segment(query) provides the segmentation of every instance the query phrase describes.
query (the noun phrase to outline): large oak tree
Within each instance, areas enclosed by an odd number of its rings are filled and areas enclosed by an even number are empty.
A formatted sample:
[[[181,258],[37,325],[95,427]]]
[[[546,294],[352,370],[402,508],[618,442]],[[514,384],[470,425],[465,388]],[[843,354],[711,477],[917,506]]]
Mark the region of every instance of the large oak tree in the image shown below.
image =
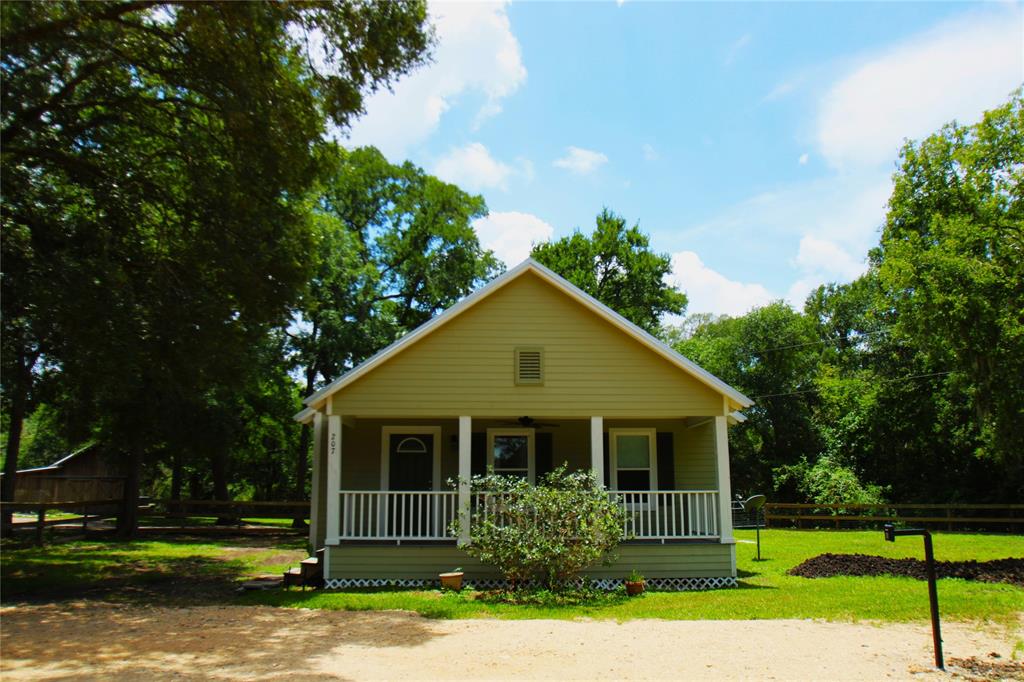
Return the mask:
[[[39,371],[54,366],[82,409],[93,409],[104,440],[126,454],[128,481],[122,532],[132,532],[141,461],[155,447],[179,438],[189,422],[179,406],[245,381],[248,353],[271,325],[281,324],[309,272],[312,241],[307,196],[318,173],[319,142],[328,122],[343,127],[362,110],[363,95],[390,82],[424,60],[432,38],[423,1],[395,2],[247,3],[97,2],[2,3],[2,55],[3,397],[10,419],[3,497],[11,500],[21,424]]]

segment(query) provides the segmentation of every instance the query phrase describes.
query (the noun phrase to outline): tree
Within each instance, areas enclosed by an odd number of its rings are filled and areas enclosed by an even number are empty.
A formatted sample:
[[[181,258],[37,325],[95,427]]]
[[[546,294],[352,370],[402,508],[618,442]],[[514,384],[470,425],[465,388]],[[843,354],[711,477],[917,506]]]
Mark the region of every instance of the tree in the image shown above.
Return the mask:
[[[484,201],[430,175],[409,162],[398,165],[389,163],[379,151],[371,147],[352,150],[333,148],[330,153],[332,174],[325,180],[315,207],[315,272],[293,312],[295,322],[288,331],[293,363],[303,374],[305,396],[464,297],[498,272],[499,262],[481,246],[471,222],[487,213]],[[296,459],[296,494],[303,494],[309,441],[308,428],[304,428]]]
[[[595,231],[588,237],[578,230],[568,237],[535,245],[531,256],[629,320],[651,333],[657,333],[660,327],[660,317],[665,314],[682,315],[687,303],[686,295],[664,281],[671,270],[671,260],[668,254],[651,252],[648,236],[640,231],[639,224],[627,229],[626,220],[605,208],[597,217]]]
[[[201,405],[201,396],[240,385],[251,367],[246,355],[271,326],[280,324],[309,272],[310,231],[306,196],[319,171],[317,152],[326,121],[342,126],[362,110],[362,97],[422,62],[431,38],[422,1],[386,3],[205,3],[127,2],[6,3],[2,5],[2,83],[4,404],[12,415],[6,469],[16,469],[17,437],[34,378],[42,366],[56,368],[78,403],[92,408],[99,431],[126,455],[128,480],[121,532],[133,533],[142,458],[181,437],[179,405]],[[13,488],[13,476],[5,476],[5,500]]]
[[[733,460],[732,471],[735,489],[761,493],[773,489],[773,469],[818,454],[818,439],[812,421],[814,398],[814,380],[820,348],[810,320],[780,301],[754,310],[740,318],[722,317],[698,327],[689,339],[676,344],[676,350],[754,399],[756,404],[743,411],[748,420],[730,430],[730,449]]]
[[[869,254],[877,270],[885,302],[894,313],[894,333],[927,354],[935,366],[951,372],[964,387],[979,437],[978,454],[1003,464],[1003,481],[1024,481],[1024,305],[1024,125],[1024,97],[1019,89],[1007,104],[985,114],[980,122],[969,127],[952,123],[920,143],[909,142],[902,151],[880,245]]]

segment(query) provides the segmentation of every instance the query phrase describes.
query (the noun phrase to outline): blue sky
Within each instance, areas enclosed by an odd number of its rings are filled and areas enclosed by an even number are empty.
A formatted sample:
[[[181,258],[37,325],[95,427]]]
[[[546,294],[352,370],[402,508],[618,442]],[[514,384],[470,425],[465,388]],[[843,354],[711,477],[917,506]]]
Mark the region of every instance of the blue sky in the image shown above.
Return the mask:
[[[367,113],[343,139],[348,144],[376,144],[393,162],[408,159],[445,179],[484,196],[492,214],[475,225],[482,241],[511,266],[526,256],[532,242],[592,228],[595,215],[606,205],[651,234],[653,248],[673,255],[672,281],[690,295],[689,312],[738,314],[779,297],[799,306],[810,289],[826,281],[849,281],[863,271],[866,250],[876,242],[901,140],[924,137],[950,119],[972,123],[1024,82],[1024,11],[1019,3],[609,3],[431,4],[439,42],[433,62],[368,100]]]

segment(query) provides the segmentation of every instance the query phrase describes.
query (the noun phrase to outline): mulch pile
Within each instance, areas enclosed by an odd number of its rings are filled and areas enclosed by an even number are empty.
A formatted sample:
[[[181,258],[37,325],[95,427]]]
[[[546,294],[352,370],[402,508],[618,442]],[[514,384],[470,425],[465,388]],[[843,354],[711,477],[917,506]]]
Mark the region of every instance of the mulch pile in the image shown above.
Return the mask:
[[[826,553],[807,560],[788,571],[789,575],[811,578],[841,576],[872,576],[887,575],[927,580],[925,561],[916,559],[895,559],[859,554],[840,554]],[[936,561],[936,573],[939,578],[955,578],[994,583],[1008,583],[1024,588],[1024,558],[1008,558],[983,562],[973,561]]]
[[[1001,660],[998,654],[989,653],[990,660],[980,659],[976,657],[962,658],[951,657],[948,662],[952,674],[974,681],[983,681],[1024,680],[1024,662]]]

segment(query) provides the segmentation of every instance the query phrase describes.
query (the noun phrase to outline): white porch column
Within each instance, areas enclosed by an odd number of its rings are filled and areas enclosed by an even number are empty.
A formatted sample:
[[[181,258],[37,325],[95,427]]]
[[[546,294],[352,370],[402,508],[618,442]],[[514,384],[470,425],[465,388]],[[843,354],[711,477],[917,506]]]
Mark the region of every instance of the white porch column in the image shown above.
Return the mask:
[[[724,544],[734,544],[732,523],[730,470],[727,431],[727,416],[716,416],[715,421],[715,437],[717,461],[717,479],[719,496],[720,542]]]
[[[342,461],[342,423],[340,415],[328,415],[327,471],[326,540],[327,545],[338,544],[340,535],[341,505],[340,491],[341,487]]]
[[[471,468],[472,438],[472,418],[468,416],[459,416],[458,450],[459,475],[458,490],[458,510],[460,521],[460,531],[458,542],[460,546],[470,543],[470,490]]]
[[[604,480],[604,455],[603,432],[603,416],[591,416],[591,423],[590,437],[591,441],[591,465],[592,471],[599,485],[603,486]]]
[[[322,476],[321,452],[323,444],[324,428],[322,412],[318,411],[314,414],[313,425],[312,469],[310,513],[309,542],[314,551],[319,548],[318,541],[322,521],[320,517],[320,488]]]

